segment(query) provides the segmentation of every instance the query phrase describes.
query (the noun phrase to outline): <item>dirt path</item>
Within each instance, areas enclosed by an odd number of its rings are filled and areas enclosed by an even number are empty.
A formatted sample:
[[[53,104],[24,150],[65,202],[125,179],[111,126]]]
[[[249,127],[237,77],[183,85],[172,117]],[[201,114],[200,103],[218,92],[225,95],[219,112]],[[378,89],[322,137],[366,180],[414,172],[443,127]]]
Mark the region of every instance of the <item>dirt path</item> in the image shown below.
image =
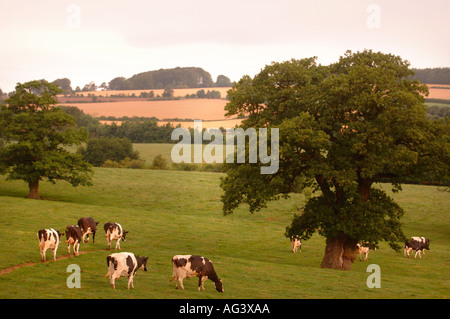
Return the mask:
[[[37,264],[44,263],[41,261],[37,262],[29,262],[20,264],[2,269],[0,269],[0,276],[6,274],[10,273],[14,271],[23,267],[33,266]],[[76,256],[73,254],[68,254],[57,257],[56,261],[74,257]],[[109,251],[105,249],[100,249],[98,250],[83,251],[79,252],[79,256],[80,255],[92,252],[105,251]],[[52,262],[53,258],[47,260],[43,262]]]

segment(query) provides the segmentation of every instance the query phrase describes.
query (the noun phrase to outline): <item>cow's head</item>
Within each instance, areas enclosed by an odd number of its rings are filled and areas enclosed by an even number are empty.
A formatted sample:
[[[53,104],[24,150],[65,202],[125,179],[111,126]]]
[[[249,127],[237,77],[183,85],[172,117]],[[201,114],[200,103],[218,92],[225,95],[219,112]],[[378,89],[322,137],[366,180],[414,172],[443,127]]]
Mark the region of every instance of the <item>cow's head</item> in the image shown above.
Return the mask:
[[[147,265],[148,257],[142,257],[136,256],[136,259],[138,263],[138,268],[140,268],[144,270],[145,271],[147,271]]]
[[[126,241],[126,234],[130,232],[129,231],[125,231],[124,229],[122,236],[121,237],[124,242]]]
[[[223,285],[221,279],[219,279],[215,282],[214,283],[215,287],[217,291],[223,293],[224,291]]]

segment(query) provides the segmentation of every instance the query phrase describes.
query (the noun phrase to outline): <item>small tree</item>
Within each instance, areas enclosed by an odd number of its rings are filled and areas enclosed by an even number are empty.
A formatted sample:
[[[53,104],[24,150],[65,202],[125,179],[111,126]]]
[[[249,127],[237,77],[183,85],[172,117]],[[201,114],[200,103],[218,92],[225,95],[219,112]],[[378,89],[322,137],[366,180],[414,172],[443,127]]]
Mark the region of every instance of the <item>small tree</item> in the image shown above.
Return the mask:
[[[0,151],[0,161],[1,173],[7,174],[7,180],[23,180],[28,183],[29,189],[28,198],[39,199],[39,182],[45,179],[53,183],[59,180],[65,180],[74,186],[81,185],[91,185],[92,170],[90,164],[82,160],[80,155],[67,151],[67,146],[79,145],[87,140],[88,131],[76,127],[76,121],[74,117],[53,106],[57,103],[56,96],[61,90],[55,85],[43,80],[17,84],[15,93],[5,101],[6,105],[1,105],[0,120],[0,134],[7,141]]]

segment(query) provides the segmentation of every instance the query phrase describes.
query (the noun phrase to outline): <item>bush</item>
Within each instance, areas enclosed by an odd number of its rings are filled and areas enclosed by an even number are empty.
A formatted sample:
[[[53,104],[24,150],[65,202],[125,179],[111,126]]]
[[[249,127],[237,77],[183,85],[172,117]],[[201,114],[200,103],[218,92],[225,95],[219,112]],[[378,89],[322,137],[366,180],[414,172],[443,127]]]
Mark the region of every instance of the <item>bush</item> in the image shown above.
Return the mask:
[[[136,160],[139,158],[139,154],[137,151],[133,151],[133,147],[131,141],[126,138],[111,138],[103,137],[101,138],[93,138],[88,140],[86,147],[81,147],[79,150],[83,157],[83,159],[95,166],[101,166],[108,160],[115,162],[119,162],[123,160],[128,157],[131,160]]]
[[[153,160],[152,167],[154,169],[167,170],[169,167],[168,162],[161,154],[157,154]]]

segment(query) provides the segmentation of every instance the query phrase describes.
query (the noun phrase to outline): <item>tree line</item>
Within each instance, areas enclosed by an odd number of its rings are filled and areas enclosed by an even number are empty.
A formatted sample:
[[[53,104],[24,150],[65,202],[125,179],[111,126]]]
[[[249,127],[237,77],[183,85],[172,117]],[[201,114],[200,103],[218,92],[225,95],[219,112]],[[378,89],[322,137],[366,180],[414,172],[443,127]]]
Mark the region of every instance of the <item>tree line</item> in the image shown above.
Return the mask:
[[[416,74],[412,77],[423,83],[434,84],[446,84],[450,85],[450,68],[427,68],[423,69],[412,69],[412,71]]]
[[[64,94],[71,94],[77,92],[84,92],[100,90],[141,90],[164,89],[170,86],[172,88],[198,88],[221,87],[231,87],[232,83],[230,79],[224,75],[219,75],[214,83],[210,73],[200,68],[194,67],[182,68],[179,67],[171,69],[163,69],[144,72],[134,75],[130,78],[120,77],[116,77],[108,82],[104,82],[98,86],[93,82],[88,83],[81,88],[77,86],[75,89],[72,88],[70,79],[66,78],[57,79],[51,83],[60,86]]]

